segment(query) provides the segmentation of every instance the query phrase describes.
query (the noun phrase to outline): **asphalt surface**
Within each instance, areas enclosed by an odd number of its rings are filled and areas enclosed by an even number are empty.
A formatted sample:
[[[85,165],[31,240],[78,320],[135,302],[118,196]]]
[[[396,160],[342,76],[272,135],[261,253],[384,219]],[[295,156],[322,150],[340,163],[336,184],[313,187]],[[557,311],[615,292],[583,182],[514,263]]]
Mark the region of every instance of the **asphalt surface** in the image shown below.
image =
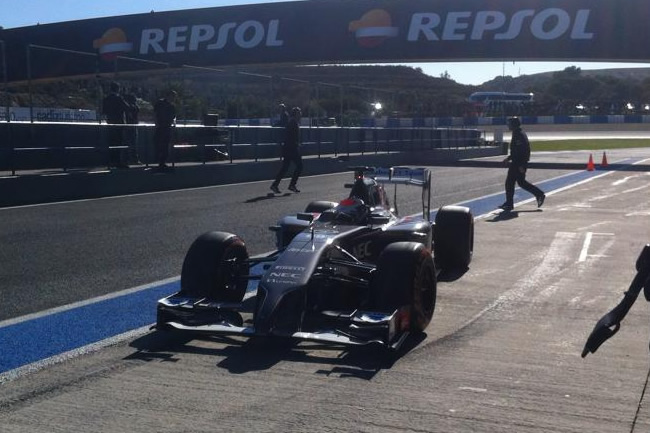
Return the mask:
[[[289,193],[285,180],[283,194],[273,195],[269,189],[270,181],[245,184],[46,205],[1,209],[0,239],[4,246],[0,251],[4,301],[0,313],[0,321],[141,285],[179,275],[184,255],[193,240],[205,231],[218,230],[238,234],[246,241],[249,251],[254,254],[272,250],[275,246],[274,234],[267,229],[283,216],[302,211],[311,200],[341,200],[348,192],[343,185],[352,181],[352,173],[304,177],[300,182],[301,194]],[[433,208],[501,191],[506,171],[497,158],[489,160],[488,167],[433,167]],[[421,212],[421,194],[417,189],[400,188],[397,203],[400,214],[405,215]],[[530,180],[554,177],[570,171],[560,167],[546,170],[531,170]]]
[[[259,340],[219,339],[173,339],[143,329],[100,350],[59,362],[0,384],[0,420],[3,432],[94,431],[98,432],[275,431],[604,432],[648,431],[650,420],[644,394],[648,371],[648,310],[641,296],[616,337],[583,361],[580,350],[597,319],[617,303],[634,275],[634,260],[650,236],[647,220],[650,213],[648,168],[645,164],[599,173],[591,181],[551,193],[541,211],[531,203],[520,204],[510,215],[490,214],[476,222],[475,256],[469,271],[457,279],[440,282],[436,314],[423,339],[414,338],[396,359],[371,349],[347,350],[304,344],[291,348]],[[185,250],[197,235],[213,228],[242,234],[253,253],[272,249],[273,238],[265,229],[283,214],[299,211],[312,199],[339,199],[346,175],[332,175],[302,179],[302,193],[268,197],[266,182],[83,202],[0,210],[4,223],[0,232],[6,248],[0,253],[3,265],[2,318],[6,319],[178,275]],[[434,167],[434,207],[502,192],[505,170],[490,160],[481,165]],[[535,154],[532,160],[547,168],[532,168],[527,179],[536,182],[571,172],[575,164],[586,163],[588,152],[569,152],[558,154]],[[402,214],[416,213],[421,205],[418,191],[405,192],[397,200]],[[647,157],[646,149],[608,152],[608,161]]]

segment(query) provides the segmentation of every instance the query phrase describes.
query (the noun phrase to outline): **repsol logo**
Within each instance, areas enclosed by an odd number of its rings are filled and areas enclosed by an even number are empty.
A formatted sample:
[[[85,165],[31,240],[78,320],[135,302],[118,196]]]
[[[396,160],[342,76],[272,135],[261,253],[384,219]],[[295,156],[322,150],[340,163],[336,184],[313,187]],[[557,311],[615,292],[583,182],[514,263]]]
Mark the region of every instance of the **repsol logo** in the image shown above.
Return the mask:
[[[581,9],[572,13],[560,8],[547,8],[542,10],[526,9],[517,11],[509,15],[500,11],[465,11],[449,12],[444,15],[426,12],[413,14],[411,18],[407,37],[408,41],[413,42],[422,40],[431,41],[495,40],[512,40],[523,34],[528,34],[539,40],[553,40],[567,36],[574,40],[586,40],[593,39],[594,34],[588,30],[591,10],[587,9]]]
[[[259,21],[249,20],[239,23],[233,22],[225,23],[217,27],[207,24],[171,27],[167,29],[154,28],[142,30],[139,51],[140,55],[184,52],[188,51],[211,50],[220,50],[229,45],[233,44],[241,48],[248,49],[254,48],[259,46],[274,47],[282,46],[285,42],[278,37],[279,27],[279,20],[275,19],[265,23]]]

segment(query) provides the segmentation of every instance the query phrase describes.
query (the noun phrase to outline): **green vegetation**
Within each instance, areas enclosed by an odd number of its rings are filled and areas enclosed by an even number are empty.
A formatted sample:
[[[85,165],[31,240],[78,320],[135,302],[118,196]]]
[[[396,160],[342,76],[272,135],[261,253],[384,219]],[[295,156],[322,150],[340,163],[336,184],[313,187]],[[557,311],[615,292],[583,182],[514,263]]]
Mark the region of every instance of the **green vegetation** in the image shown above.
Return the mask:
[[[535,96],[534,102],[521,107],[503,108],[490,115],[571,115],[650,114],[650,68],[595,71],[583,71],[575,66],[553,73],[498,77],[479,86],[462,85],[445,73],[438,77],[427,76],[421,69],[407,66],[367,66],[281,66],[253,67],[242,70],[233,67],[213,72],[186,68],[133,73],[126,71],[87,77],[33,82],[31,88],[25,83],[11,84],[0,90],[0,105],[75,108],[98,110],[112,80],[117,80],[125,90],[138,96],[141,107],[141,121],[151,121],[151,104],[170,87],[177,92],[179,119],[201,119],[205,113],[219,114],[221,118],[260,118],[276,116],[278,103],[303,107],[303,116],[327,119],[341,117],[344,125],[357,125],[362,117],[459,117],[476,115],[477,110],[466,98],[475,91],[532,92]],[[379,101],[382,109],[374,109]]]
[[[551,140],[537,141],[531,140],[531,151],[552,151],[575,150],[600,150],[628,148],[650,147],[650,140],[646,139],[577,139],[573,140]]]

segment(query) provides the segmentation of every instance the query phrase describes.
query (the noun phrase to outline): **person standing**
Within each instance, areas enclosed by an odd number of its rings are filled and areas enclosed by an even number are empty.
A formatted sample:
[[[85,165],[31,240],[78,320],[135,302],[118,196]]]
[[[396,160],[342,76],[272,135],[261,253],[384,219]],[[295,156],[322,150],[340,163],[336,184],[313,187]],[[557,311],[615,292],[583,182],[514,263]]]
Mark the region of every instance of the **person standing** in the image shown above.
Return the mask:
[[[288,124],[289,118],[289,114],[284,103],[280,103],[278,108],[279,112],[279,118],[277,122],[274,126],[286,128]]]
[[[168,169],[167,162],[169,155],[169,151],[172,135],[172,128],[174,124],[176,116],[176,110],[174,104],[176,97],[176,91],[170,90],[165,97],[159,99],[154,105],[155,124],[154,139],[158,169],[163,170]]]
[[[128,111],[125,114],[125,118],[126,124],[135,125],[128,128],[129,160],[136,164],[141,164],[139,159],[137,145],[138,147],[138,129],[136,125],[139,123],[139,107],[137,102],[137,98],[134,93],[128,93],[123,97],[129,107]]]
[[[302,160],[299,147],[300,145],[300,127],[301,111],[299,107],[293,107],[285,131],[285,139],[282,151],[283,163],[275,179],[270,188],[274,193],[280,193],[279,185],[281,181],[288,169],[292,161],[294,165],[294,171],[288,189],[294,192],[300,192],[297,187],[297,182],[302,170]]]
[[[514,207],[514,196],[515,182],[523,189],[535,195],[538,207],[542,206],[546,197],[543,191],[526,180],[526,175],[527,167],[530,157],[530,144],[526,133],[521,130],[521,120],[517,117],[512,117],[507,120],[509,130],[513,133],[512,134],[510,145],[510,153],[503,161],[509,164],[505,185],[505,189],[506,201],[499,207],[505,211],[511,211]]]
[[[116,82],[111,82],[110,87],[110,93],[103,99],[102,110],[107,123],[110,125],[124,125],[126,114],[130,108],[128,104],[120,94],[120,85]],[[109,163],[109,167],[128,168],[128,165],[122,155],[123,126],[112,126],[108,128]]]

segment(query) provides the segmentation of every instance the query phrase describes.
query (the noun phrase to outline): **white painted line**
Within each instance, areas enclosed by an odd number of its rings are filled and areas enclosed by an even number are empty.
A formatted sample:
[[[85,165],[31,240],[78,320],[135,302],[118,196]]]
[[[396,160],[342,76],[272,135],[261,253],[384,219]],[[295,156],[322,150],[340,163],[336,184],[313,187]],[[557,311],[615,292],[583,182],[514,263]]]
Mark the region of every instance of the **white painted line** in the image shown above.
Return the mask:
[[[538,265],[531,269],[529,273],[518,281],[515,285],[504,292],[495,300],[480,311],[458,328],[459,330],[465,328],[478,320],[486,313],[492,311],[497,311],[522,299],[531,297],[539,293],[547,284],[548,279],[561,270],[566,264],[570,249],[575,243],[577,234],[573,232],[557,232],[553,240],[546,251],[540,253],[540,261]]]
[[[612,186],[617,186],[625,183],[630,179],[637,177],[639,176],[637,175],[633,175],[635,176],[626,176],[625,178],[617,180],[612,183]]]
[[[459,390],[465,391],[482,392],[487,392],[487,389],[483,388],[469,387],[462,386],[458,388],[460,389]]]
[[[587,232],[585,238],[581,252],[579,256],[578,262],[582,262],[586,261],[588,250],[592,239],[593,233],[591,232]]]
[[[629,193],[639,191],[648,188],[650,185],[645,185],[643,186],[642,186],[626,190],[625,190],[621,193]]]
[[[590,246],[593,236],[608,236],[612,237],[616,234],[612,233],[597,232],[599,233],[591,232],[587,232],[586,235],[582,250],[579,257],[578,262],[582,262],[586,261],[587,257],[601,258],[610,256],[599,253],[595,254],[588,254],[588,250]],[[610,241],[601,251],[607,250],[613,241]]]
[[[40,312],[6,320],[0,322],[0,328],[2,328],[24,322],[30,320],[39,318],[53,314],[96,303],[102,301],[119,297],[125,295],[134,293],[180,280],[180,276],[177,276],[166,279],[120,291],[81,301],[70,304],[41,311]]]

